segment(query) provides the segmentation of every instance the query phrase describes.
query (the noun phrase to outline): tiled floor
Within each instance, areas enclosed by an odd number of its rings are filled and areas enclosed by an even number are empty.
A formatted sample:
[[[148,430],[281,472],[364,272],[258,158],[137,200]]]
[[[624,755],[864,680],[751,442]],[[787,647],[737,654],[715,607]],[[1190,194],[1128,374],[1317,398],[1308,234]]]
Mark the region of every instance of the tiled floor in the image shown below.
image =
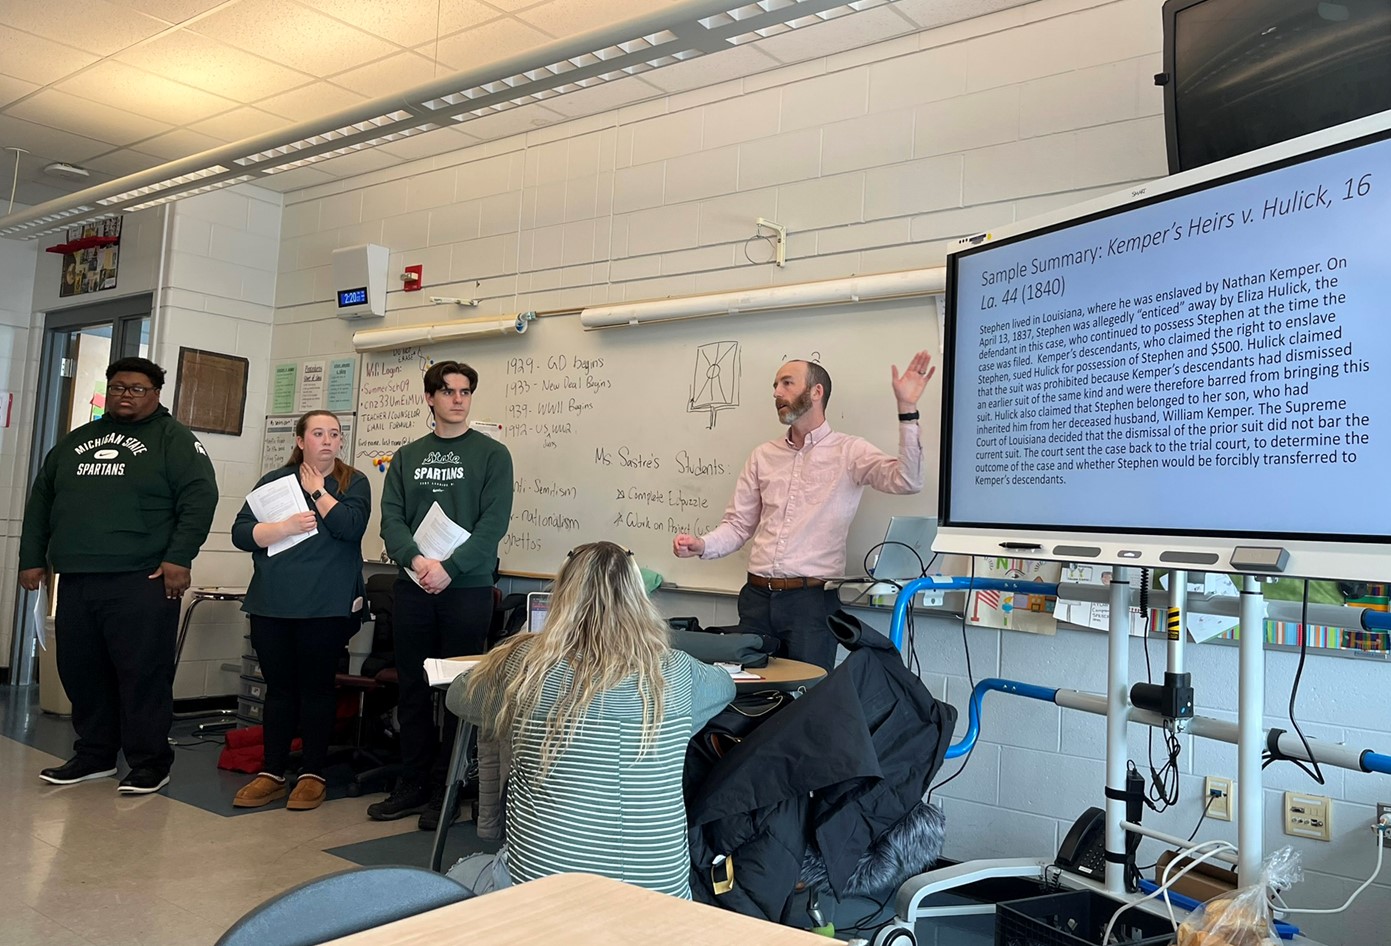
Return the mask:
[[[299,882],[353,866],[323,849],[415,830],[414,818],[391,823],[370,822],[364,815],[369,798],[346,798],[329,802],[312,812],[290,812],[278,807],[232,818],[157,794],[140,797],[118,796],[114,778],[65,787],[47,786],[38,779],[37,771],[64,759],[0,735],[0,892],[0,943],[4,946],[177,946],[211,945],[232,922],[259,902]],[[195,778],[192,768],[215,765],[215,752],[181,753],[172,777]]]

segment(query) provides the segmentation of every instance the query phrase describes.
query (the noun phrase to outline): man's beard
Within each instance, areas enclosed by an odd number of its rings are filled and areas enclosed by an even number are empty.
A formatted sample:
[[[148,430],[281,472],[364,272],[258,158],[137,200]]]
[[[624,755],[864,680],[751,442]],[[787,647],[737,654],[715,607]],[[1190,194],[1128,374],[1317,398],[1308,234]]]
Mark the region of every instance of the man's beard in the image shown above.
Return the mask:
[[[784,424],[789,426],[806,414],[812,408],[812,399],[808,388],[785,408],[779,410],[779,420]]]

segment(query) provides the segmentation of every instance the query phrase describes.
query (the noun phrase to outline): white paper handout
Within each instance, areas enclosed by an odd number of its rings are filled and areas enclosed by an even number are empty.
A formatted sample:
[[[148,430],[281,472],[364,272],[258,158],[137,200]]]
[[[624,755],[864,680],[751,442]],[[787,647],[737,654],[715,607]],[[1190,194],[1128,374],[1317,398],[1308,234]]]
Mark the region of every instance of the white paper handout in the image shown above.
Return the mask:
[[[253,490],[247,497],[247,502],[258,523],[277,523],[298,513],[310,512],[296,475],[289,475],[280,477]],[[272,556],[286,550],[316,534],[316,529],[295,535],[274,543],[267,548],[267,554]]]
[[[480,661],[476,659],[425,658],[423,664],[429,686],[437,686],[449,684],[457,677],[472,670]]]
[[[443,562],[471,536],[470,532],[449,519],[438,503],[434,502],[413,534],[413,538],[421,555],[427,558]],[[407,567],[406,572],[418,586],[420,582],[413,569]]]
[[[46,620],[48,616],[49,608],[46,584],[41,583],[36,591],[31,593],[31,605],[37,643],[43,650],[47,650]]]

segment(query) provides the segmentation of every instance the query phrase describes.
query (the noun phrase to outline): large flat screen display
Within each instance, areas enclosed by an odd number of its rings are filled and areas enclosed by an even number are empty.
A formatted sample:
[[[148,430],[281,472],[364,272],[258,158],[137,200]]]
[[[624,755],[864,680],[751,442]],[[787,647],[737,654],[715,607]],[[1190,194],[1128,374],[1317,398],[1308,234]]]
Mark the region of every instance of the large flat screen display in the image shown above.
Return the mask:
[[[1183,174],[964,243],[948,260],[941,527],[935,550],[1129,563],[1368,580],[1391,575],[1391,247],[1391,113],[1385,113]]]
[[[1184,170],[1391,108],[1391,0],[1169,0],[1163,5],[1166,131],[1170,172]]]

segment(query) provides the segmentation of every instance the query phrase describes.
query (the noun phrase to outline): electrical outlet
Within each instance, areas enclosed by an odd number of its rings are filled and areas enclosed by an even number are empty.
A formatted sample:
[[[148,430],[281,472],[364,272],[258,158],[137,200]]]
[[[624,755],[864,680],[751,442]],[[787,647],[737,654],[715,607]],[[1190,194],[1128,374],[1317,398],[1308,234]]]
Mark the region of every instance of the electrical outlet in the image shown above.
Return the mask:
[[[1208,776],[1205,780],[1205,798],[1204,803],[1207,807],[1207,817],[1216,820],[1231,821],[1235,807],[1234,784],[1233,780],[1224,777]]]
[[[1331,841],[1331,804],[1328,797],[1311,795],[1293,792],[1284,792],[1284,830],[1287,835],[1326,841]]]
[[[1376,807],[1377,811],[1377,826],[1383,828],[1391,824],[1391,803],[1378,803]],[[1383,847],[1387,848],[1391,848],[1391,829],[1383,830],[1381,834]]]

